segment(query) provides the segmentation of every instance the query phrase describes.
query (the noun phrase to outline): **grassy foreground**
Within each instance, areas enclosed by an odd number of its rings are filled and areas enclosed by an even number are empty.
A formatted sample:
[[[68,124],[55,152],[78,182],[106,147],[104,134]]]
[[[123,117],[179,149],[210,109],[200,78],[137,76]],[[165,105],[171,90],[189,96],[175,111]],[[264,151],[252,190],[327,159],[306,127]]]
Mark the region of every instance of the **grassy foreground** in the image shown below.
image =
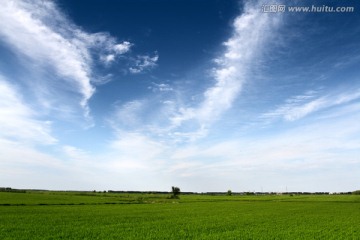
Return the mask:
[[[181,196],[180,200],[168,199],[168,195],[154,194],[75,193],[53,192],[42,192],[10,193],[0,192],[0,239],[360,239],[360,196],[350,195],[330,196],[225,196],[189,195]]]

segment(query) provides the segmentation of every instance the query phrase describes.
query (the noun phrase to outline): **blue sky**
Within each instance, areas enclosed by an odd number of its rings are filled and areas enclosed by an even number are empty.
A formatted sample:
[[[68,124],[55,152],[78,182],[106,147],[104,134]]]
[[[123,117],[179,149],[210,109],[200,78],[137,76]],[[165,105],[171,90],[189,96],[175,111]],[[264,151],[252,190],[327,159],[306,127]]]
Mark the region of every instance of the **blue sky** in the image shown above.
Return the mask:
[[[179,186],[182,191],[287,191],[352,191],[360,188],[360,68],[360,26],[359,3],[355,1],[287,1],[274,3],[289,6],[355,6],[353,13],[294,13],[287,11],[279,13],[263,13],[262,8],[266,1],[139,0],[103,1],[1,1],[0,17],[0,185],[5,187],[71,190],[170,190],[171,186]]]

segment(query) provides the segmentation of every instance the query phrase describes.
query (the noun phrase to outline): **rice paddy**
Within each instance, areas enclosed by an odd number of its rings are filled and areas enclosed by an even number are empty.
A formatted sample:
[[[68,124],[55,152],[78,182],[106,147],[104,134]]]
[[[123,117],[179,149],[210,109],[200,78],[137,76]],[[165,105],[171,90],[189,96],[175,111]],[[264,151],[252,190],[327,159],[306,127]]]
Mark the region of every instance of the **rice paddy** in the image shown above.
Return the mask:
[[[32,192],[20,193],[0,192],[0,239],[360,239],[360,195],[319,195],[245,196],[236,195],[232,196],[183,195],[178,199],[171,199],[165,194],[133,194],[62,192]]]

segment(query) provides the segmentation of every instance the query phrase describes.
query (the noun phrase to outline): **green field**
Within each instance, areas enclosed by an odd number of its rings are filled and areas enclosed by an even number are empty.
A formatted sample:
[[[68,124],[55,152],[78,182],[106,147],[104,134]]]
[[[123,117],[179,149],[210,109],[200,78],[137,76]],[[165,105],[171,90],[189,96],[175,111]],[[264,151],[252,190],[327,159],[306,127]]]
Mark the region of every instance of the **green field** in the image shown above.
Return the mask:
[[[167,194],[134,194],[59,192],[32,192],[22,193],[0,192],[0,239],[360,239],[360,195],[320,195],[246,196],[235,195],[231,196],[183,195],[178,199],[169,199]]]

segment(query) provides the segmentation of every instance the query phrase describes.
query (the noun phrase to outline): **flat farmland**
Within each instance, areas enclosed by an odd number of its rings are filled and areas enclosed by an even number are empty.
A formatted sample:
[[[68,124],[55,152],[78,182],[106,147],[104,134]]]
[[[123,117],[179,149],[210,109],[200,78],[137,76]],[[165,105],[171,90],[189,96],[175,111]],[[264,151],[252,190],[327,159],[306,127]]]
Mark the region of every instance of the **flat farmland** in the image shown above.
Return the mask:
[[[0,197],[0,239],[360,239],[360,196],[354,195],[299,195],[291,196],[287,195],[277,196],[237,196],[182,195],[179,199],[169,199],[167,194],[132,194],[60,192],[41,192],[11,193],[1,192]]]

